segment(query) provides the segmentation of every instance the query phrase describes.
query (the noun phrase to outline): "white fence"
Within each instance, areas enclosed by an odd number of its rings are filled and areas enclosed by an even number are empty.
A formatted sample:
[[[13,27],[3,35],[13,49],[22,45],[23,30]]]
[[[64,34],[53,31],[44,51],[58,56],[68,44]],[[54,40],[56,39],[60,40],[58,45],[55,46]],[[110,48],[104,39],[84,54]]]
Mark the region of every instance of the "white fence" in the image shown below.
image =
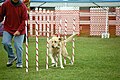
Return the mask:
[[[79,35],[80,33],[80,29],[79,25],[84,24],[90,25],[90,34],[91,36],[98,35],[96,36],[103,34],[101,33],[105,32],[106,24],[106,11],[101,8],[90,8],[90,12],[81,12],[78,10],[59,10],[51,11],[39,8],[39,10],[36,9],[35,11],[31,11],[29,17],[30,15],[29,24],[29,35],[31,36],[35,35],[35,28],[37,24],[38,26],[38,36],[45,36],[47,35],[46,30],[47,32],[47,21],[49,21],[50,30],[49,31],[51,32],[50,35],[57,34],[58,34],[59,30],[58,30],[60,22],[61,21],[62,25],[61,23],[62,28],[61,30],[61,34],[64,34],[65,32],[65,18],[67,21],[67,34],[72,34],[73,24],[73,19],[77,19],[75,20],[76,26],[75,30]],[[109,22],[108,20],[108,32],[109,30],[109,25],[115,25],[116,27],[116,35],[119,36],[120,36],[120,17],[117,16],[120,16],[120,8],[118,7],[116,7],[116,12],[113,12],[116,14],[112,14],[108,13],[108,16],[116,16],[116,20],[109,20],[109,19],[108,17]],[[79,19],[81,16],[86,17],[90,17],[90,20],[83,20],[83,21]]]
[[[77,28],[79,28],[79,21],[78,23],[79,19],[78,21],[79,17],[79,14],[73,11],[70,11],[69,13],[69,11],[66,13],[59,11],[61,10],[51,11],[47,10],[43,9],[44,10],[40,9],[38,10],[36,9],[35,11],[31,11],[29,15],[30,16],[29,23],[29,28],[30,36],[35,35],[35,28],[37,24],[38,26],[38,31],[39,29],[38,33],[39,31],[38,35],[41,36],[45,36],[47,35],[46,30],[47,32],[47,21],[49,21],[50,30],[49,31],[51,32],[50,35],[57,34],[58,34],[58,30],[59,32],[58,28],[60,25],[59,26],[60,22],[61,19],[62,23],[62,28],[61,32],[63,32],[60,34],[64,34],[65,30],[65,20],[66,18],[68,22],[67,26],[68,24],[67,30],[67,34],[72,34],[73,24],[73,19],[76,19],[76,24]],[[79,30],[80,29],[76,29],[77,32],[79,32]]]

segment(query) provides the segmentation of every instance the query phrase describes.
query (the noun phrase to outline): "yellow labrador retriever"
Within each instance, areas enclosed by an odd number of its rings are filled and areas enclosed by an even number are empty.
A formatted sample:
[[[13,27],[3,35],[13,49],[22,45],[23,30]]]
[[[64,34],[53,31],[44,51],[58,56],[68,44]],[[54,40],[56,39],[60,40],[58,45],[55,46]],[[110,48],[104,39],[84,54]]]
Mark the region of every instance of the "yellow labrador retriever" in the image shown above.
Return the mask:
[[[64,69],[64,67],[63,67],[63,63],[62,63],[62,56],[69,59],[72,65],[72,60],[71,60],[71,57],[68,56],[68,53],[65,45],[68,42],[72,41],[73,38],[76,34],[71,35],[70,37],[67,38],[66,40],[63,38],[61,37],[54,36],[48,42],[49,43],[49,57],[50,57],[52,64],[51,66],[55,66],[56,65],[57,68],[57,62],[58,61],[57,58],[59,58],[60,61],[60,67]],[[61,56],[61,55],[63,55]],[[59,57],[58,57],[59,56]]]

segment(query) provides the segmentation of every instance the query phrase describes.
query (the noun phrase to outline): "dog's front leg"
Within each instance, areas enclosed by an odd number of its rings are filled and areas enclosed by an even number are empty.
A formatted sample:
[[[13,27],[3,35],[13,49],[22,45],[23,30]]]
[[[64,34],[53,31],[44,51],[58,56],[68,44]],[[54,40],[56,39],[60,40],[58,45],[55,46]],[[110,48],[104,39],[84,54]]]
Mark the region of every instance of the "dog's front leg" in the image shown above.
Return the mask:
[[[56,54],[55,58],[54,56],[55,62],[56,67],[58,67],[58,55]]]
[[[49,56],[51,60],[52,65],[50,66],[55,66],[55,61],[51,53],[50,52]]]
[[[62,51],[60,49],[59,58],[60,62],[60,66],[63,70],[64,69],[62,61]]]

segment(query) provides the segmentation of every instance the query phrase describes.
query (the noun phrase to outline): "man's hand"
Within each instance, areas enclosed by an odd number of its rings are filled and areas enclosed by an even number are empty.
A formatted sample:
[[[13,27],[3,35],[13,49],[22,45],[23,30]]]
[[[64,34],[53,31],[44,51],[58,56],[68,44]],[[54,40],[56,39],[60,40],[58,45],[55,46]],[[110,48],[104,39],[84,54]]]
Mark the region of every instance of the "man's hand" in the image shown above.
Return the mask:
[[[17,36],[21,35],[20,34],[20,33],[21,32],[17,31],[12,35]]]

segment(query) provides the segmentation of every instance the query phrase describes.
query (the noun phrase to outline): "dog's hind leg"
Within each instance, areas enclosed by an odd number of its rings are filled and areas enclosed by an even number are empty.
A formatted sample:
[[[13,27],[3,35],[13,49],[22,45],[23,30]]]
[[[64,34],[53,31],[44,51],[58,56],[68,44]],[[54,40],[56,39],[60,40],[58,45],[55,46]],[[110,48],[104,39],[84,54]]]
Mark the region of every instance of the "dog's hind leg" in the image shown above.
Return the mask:
[[[63,53],[63,57],[67,58],[68,60],[69,58],[70,64],[73,64],[72,60],[70,56],[68,56],[68,53],[66,48],[64,48],[63,51],[64,55]]]
[[[70,62],[70,64],[74,65],[73,64],[71,57],[67,55],[66,58],[68,58]]]
[[[70,56],[68,56],[68,54],[62,56],[64,57],[70,61],[70,64],[73,64],[72,60]]]

